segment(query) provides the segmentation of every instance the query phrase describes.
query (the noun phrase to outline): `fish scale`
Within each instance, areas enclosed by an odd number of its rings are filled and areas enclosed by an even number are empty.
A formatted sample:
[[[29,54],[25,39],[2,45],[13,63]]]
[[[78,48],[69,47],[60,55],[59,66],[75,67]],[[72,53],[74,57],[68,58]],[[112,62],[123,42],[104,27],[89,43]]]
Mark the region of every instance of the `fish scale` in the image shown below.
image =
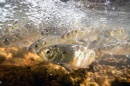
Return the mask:
[[[98,48],[102,45],[106,43],[112,42],[114,41],[118,41],[115,39],[126,40],[128,38],[128,34],[126,32],[124,28],[115,28],[117,29],[113,28],[109,29],[109,30],[104,27],[102,27],[100,31],[97,31],[101,28],[97,29],[96,29],[89,27],[91,28],[85,29],[79,29],[69,30],[68,32],[64,33],[60,36],[61,35],[48,35],[42,38],[41,38],[35,42],[30,45],[29,48],[30,51],[36,53],[42,48],[47,47],[52,45],[61,44],[75,44],[82,45],[88,47],[88,49],[94,49],[96,52]],[[87,40],[85,39],[86,37],[87,35]],[[49,31],[51,30],[47,30]],[[51,32],[47,32],[49,33]],[[53,39],[53,43],[52,41]],[[119,33],[121,34],[118,34]]]
[[[130,53],[130,42],[128,41],[116,41],[118,42],[113,42],[105,44],[100,47],[100,52],[104,54],[108,54],[117,55],[129,55]]]
[[[65,29],[67,28],[61,28],[51,27],[47,27],[41,30],[41,35],[45,36],[56,35],[60,35],[67,30]]]
[[[42,48],[47,47],[52,45],[63,44],[80,44],[74,41],[68,41],[61,38],[61,36],[54,35],[52,36],[46,36],[42,38],[40,38],[40,39],[33,43],[28,47],[29,51],[34,52],[32,53],[36,53]]]
[[[42,48],[37,54],[43,58],[48,61],[50,61],[56,64],[59,64],[70,65],[70,67],[75,68],[86,68],[94,61],[95,57],[95,52],[92,50],[87,50],[86,47],[79,45],[67,45],[63,44],[65,45],[53,45],[49,47]]]
[[[107,29],[103,31],[102,32],[99,36],[97,40],[93,41],[89,46],[88,48],[94,48],[98,49],[99,47],[103,45],[111,42],[122,41],[128,40],[129,38],[128,31],[127,33],[126,29],[122,28],[117,28],[119,27],[115,28]]]
[[[102,28],[98,29],[95,29],[91,27],[87,27],[89,28],[79,29],[75,29],[68,32],[64,33],[61,37],[66,40],[80,41],[88,41],[88,42],[92,41],[97,40],[98,36],[103,30]]]

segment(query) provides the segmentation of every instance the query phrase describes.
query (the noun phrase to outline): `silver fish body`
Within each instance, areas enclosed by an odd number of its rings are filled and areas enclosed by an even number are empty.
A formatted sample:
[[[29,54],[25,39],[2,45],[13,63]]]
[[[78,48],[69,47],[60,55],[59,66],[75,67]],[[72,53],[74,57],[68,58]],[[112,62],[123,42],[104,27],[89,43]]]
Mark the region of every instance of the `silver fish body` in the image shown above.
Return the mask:
[[[62,35],[61,37],[66,40],[70,41],[74,40],[72,41],[77,41],[85,43],[82,45],[87,44],[88,44],[93,41],[97,40],[99,36],[102,32],[104,29],[103,27],[96,28],[90,27],[82,29],[75,29],[67,32]]]
[[[115,42],[124,41],[129,39],[129,36],[127,30],[123,28],[113,28],[105,30],[101,33],[103,34],[100,34],[97,40],[93,41],[91,45],[89,46],[92,48],[97,48],[97,49],[105,44],[107,44],[108,42],[108,44],[113,42],[114,43]]]
[[[56,35],[61,35],[66,29],[65,28],[61,28],[51,27],[47,27],[41,30],[41,35],[45,36]]]
[[[99,50],[101,50],[99,51],[103,54],[118,55],[129,55],[130,53],[130,42],[128,41],[116,41],[118,42],[113,42],[102,45]]]
[[[14,19],[8,20],[2,23],[2,27],[1,25],[0,29],[1,27],[0,32],[0,37],[4,36],[4,35],[13,31],[14,30],[19,29],[26,25],[26,24],[30,21],[24,18],[22,18],[19,20],[15,19],[14,21]]]
[[[98,40],[99,42],[100,40],[101,45],[107,43],[115,41],[123,41],[128,39],[129,37],[129,36],[126,29],[122,28],[110,28],[112,29],[104,30],[103,32],[100,36]]]
[[[28,49],[30,49],[28,50],[34,53],[37,53],[40,49],[46,47],[56,44],[63,44],[67,42],[64,40],[59,36],[47,36],[42,38],[41,38],[35,42],[30,45]]]
[[[127,30],[121,27],[119,29],[118,27],[116,28],[110,29],[108,32],[108,36],[109,36],[117,40],[126,40],[128,37],[129,36]]]
[[[28,47],[31,43],[35,41],[41,37],[42,37],[42,36],[37,28],[33,27],[33,25],[28,23],[26,25],[20,28],[16,29],[13,29],[15,30],[8,32],[10,33],[7,33],[4,35],[0,37],[0,46],[3,47],[17,46]]]
[[[52,62],[56,64],[68,64],[71,66],[69,67],[82,68],[87,68],[94,60],[95,56],[95,52],[92,50],[87,50],[84,46],[76,45],[51,45],[53,46],[46,47],[41,49],[37,54],[46,60]]]

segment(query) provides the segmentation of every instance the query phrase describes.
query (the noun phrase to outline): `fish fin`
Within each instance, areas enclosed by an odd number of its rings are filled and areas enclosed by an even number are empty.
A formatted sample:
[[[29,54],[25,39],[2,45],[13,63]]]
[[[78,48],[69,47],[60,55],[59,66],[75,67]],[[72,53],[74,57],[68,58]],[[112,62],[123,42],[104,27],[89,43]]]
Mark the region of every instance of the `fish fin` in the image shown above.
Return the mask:
[[[60,65],[64,67],[64,68],[70,72],[74,72],[70,64],[64,63],[60,63]]]

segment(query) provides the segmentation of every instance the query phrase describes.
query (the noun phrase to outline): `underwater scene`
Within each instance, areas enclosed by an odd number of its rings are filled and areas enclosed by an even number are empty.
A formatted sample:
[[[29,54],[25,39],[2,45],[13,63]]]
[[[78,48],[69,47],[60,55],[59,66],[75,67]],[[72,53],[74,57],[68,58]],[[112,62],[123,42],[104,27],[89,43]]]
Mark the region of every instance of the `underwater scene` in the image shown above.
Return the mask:
[[[130,86],[130,0],[0,0],[0,86]]]

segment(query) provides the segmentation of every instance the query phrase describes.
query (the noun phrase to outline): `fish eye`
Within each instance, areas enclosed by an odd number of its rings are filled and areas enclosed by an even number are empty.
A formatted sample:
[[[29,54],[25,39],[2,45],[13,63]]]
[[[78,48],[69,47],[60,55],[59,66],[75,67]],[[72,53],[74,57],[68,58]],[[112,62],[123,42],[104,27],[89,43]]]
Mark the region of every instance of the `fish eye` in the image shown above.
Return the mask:
[[[45,52],[46,56],[49,60],[53,60],[54,58],[53,54],[54,54],[52,50],[53,49],[47,49]]]
[[[54,45],[50,48],[53,49],[55,49],[59,46],[55,45]]]
[[[73,34],[77,33],[77,30],[72,30],[71,33]]]
[[[46,42],[43,43],[46,45]]]
[[[50,30],[46,30],[47,34],[49,31]]]
[[[64,34],[63,36],[62,34],[61,38],[65,38]]]
[[[47,44],[44,40],[42,43],[42,45],[46,45]]]
[[[65,35],[62,35],[62,38],[65,38]]]
[[[106,47],[104,46],[101,48],[106,49]]]
[[[9,40],[10,39],[7,38],[3,39],[3,43],[6,43],[4,44],[9,45]]]
[[[49,54],[51,52],[48,50],[47,49],[46,54]]]
[[[13,24],[17,24],[18,22],[18,20],[15,20],[13,23]]]
[[[54,45],[54,48],[58,47],[56,46],[58,45]]]
[[[49,31],[50,30],[45,29],[41,31],[41,34],[44,35],[48,35]]]
[[[37,48],[38,48],[38,47],[37,43],[34,47]]]
[[[67,37],[69,34],[70,33],[67,33]]]
[[[8,42],[9,41],[6,37],[3,41],[4,42]]]
[[[53,45],[53,46],[49,48],[54,49],[58,48],[58,46],[57,45]]]
[[[51,55],[51,53],[50,49],[47,49],[46,52],[47,55]]]

